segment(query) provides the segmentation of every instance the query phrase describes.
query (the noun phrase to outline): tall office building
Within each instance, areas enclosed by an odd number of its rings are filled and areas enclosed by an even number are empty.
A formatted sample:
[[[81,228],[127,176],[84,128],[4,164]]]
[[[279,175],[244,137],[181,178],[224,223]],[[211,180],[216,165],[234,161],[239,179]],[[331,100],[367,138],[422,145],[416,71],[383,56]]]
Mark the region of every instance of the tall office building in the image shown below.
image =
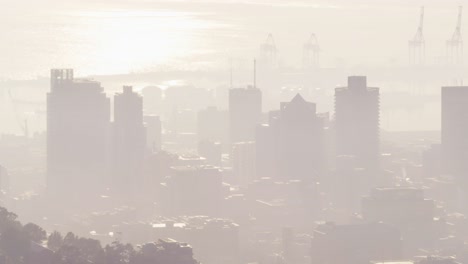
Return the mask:
[[[237,88],[229,90],[229,129],[230,143],[236,143],[240,142],[253,141],[255,136],[255,127],[261,122],[262,108],[262,92],[257,88],[250,86],[247,88]]]
[[[110,102],[99,82],[74,78],[72,69],[52,69],[51,74],[51,89],[47,96],[47,181],[48,193],[53,197],[71,200],[82,201],[100,192],[105,185],[108,160],[108,142],[110,119]]]
[[[112,160],[112,179],[114,190],[114,194],[119,198],[134,198],[138,193],[141,194],[145,184],[143,177],[143,167],[146,145],[146,139],[145,128],[143,122],[143,103],[142,96],[134,92],[131,86],[123,86],[123,93],[116,94],[114,98],[114,118],[113,127]]]
[[[325,154],[323,143],[323,120],[317,116],[316,109],[316,104],[305,101],[301,95],[297,94],[290,102],[282,102],[279,115],[273,122],[277,123],[272,125],[277,126],[278,150],[279,177],[289,179],[298,179],[307,182],[318,179],[324,168]]]
[[[442,87],[442,101],[441,103],[442,109],[441,138],[442,168],[442,172],[453,175],[459,180],[464,183],[468,183],[468,177],[466,177],[468,170],[468,164],[467,160],[468,156],[468,86],[459,86],[457,87]]]
[[[161,151],[162,145],[162,127],[161,120],[159,116],[151,115],[147,115],[143,117],[143,118],[146,129],[146,145],[147,149],[151,152],[157,152]]]
[[[241,142],[233,144],[231,153],[232,159],[232,164],[234,177],[234,182],[239,185],[243,187],[247,186],[254,181],[256,177],[255,160],[255,142]]]
[[[372,87],[368,87],[366,77],[362,76],[352,76],[348,78],[348,87],[335,88],[335,122],[336,144],[336,156],[353,156],[355,160],[355,166],[368,170],[372,172],[377,171],[379,167],[379,120],[380,116],[379,109],[379,88]]]
[[[318,179],[320,175],[324,170],[325,154],[323,143],[323,119],[318,116],[316,112],[316,104],[305,101],[301,95],[297,94],[290,102],[282,102],[279,112],[272,112],[270,115],[270,125],[258,127],[257,134],[257,157],[258,177],[276,177],[282,180],[301,180],[309,183]],[[274,173],[274,175],[260,175],[266,172]],[[272,170],[266,169],[273,166]]]

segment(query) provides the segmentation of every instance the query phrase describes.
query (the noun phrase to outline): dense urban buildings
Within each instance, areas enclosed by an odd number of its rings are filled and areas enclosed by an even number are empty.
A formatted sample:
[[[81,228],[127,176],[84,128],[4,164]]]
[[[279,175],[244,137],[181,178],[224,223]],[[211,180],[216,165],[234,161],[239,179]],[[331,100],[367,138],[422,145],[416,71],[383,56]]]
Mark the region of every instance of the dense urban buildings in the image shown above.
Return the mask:
[[[219,168],[207,166],[180,166],[173,167],[171,175],[167,182],[167,199],[166,204],[169,215],[218,215],[222,207],[223,199],[223,193],[222,176]]]
[[[140,256],[147,250],[161,250],[160,259],[172,254],[177,263],[196,263],[194,258],[208,264],[227,263],[238,264],[255,262],[307,264],[324,263],[381,263],[385,261],[416,263],[450,259],[444,258],[416,258],[422,248],[427,253],[466,259],[462,247],[467,222],[454,212],[464,204],[463,174],[464,170],[463,129],[464,89],[460,87],[443,87],[442,92],[442,142],[421,143],[411,138],[397,140],[398,144],[380,143],[380,99],[379,88],[368,87],[365,76],[349,76],[347,87],[335,88],[335,112],[332,119],[328,113],[319,113],[317,104],[310,102],[300,93],[266,113],[262,112],[262,91],[254,87],[231,89],[224,108],[198,105],[190,102],[186,87],[180,87],[167,92],[158,88],[145,88],[145,93],[151,92],[150,101],[145,101],[136,89],[128,85],[115,94],[112,106],[99,82],[74,78],[72,70],[52,70],[48,102],[47,163],[48,197],[64,205],[80,204],[82,218],[73,219],[84,234],[88,233],[106,243],[118,240],[142,245]],[[152,99],[162,103],[160,107],[148,107]],[[193,91],[193,96],[207,96],[207,91]],[[170,102],[183,106],[170,109]],[[84,190],[89,194],[85,197],[79,194]],[[169,238],[189,244],[178,243]]]
[[[468,86],[462,86],[468,75],[468,66],[463,64],[462,6],[449,12],[446,0],[432,0],[428,18],[446,22],[448,14],[456,15],[455,31],[445,33],[446,54],[426,58],[425,46],[442,51],[433,40],[441,26],[424,27],[425,8],[417,6],[412,12],[420,18],[414,37],[399,44],[408,44],[409,56],[391,52],[396,43],[387,30],[410,21],[411,0],[383,4],[367,3],[365,8],[356,8],[358,0],[341,1],[333,7],[303,0],[293,4],[277,0],[209,1],[201,5],[187,1],[169,5],[166,1],[101,1],[97,3],[47,4],[28,0],[3,3],[3,49],[0,72],[0,264],[413,264],[468,264]],[[73,69],[53,69],[44,76],[44,69],[73,64],[85,78],[76,78]],[[264,43],[248,48],[262,31]],[[312,25],[318,25],[316,33],[304,30]],[[431,31],[430,38],[424,39],[425,29]],[[351,41],[337,41],[336,35]],[[373,35],[366,38],[365,32],[371,30]],[[340,27],[327,26],[339,21]],[[345,29],[340,35],[332,31]]]

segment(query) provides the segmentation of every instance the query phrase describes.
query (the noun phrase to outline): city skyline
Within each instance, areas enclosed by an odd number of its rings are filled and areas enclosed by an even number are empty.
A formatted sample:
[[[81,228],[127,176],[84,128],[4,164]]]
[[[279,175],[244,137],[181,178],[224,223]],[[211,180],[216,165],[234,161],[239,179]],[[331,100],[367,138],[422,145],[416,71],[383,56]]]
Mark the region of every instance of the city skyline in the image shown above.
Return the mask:
[[[0,11],[2,39],[0,70],[0,264],[426,264],[468,264],[468,90],[463,38],[464,34],[463,1],[426,0],[420,3],[397,0],[316,0],[312,1],[252,0],[186,0],[8,1]]]

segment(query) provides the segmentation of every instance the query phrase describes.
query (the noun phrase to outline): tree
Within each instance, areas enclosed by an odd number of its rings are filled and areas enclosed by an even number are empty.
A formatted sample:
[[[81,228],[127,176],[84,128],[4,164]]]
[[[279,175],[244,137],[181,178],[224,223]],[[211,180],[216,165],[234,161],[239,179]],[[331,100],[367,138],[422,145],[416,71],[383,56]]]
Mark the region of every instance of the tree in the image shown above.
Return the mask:
[[[15,262],[13,263],[20,263],[29,250],[30,248],[30,241],[25,235],[20,228],[14,226],[10,226],[4,230],[1,234],[0,239],[0,248],[5,254],[9,258]]]
[[[82,238],[79,237],[70,232],[63,238],[63,245],[60,249],[66,246],[70,246],[76,248],[80,252],[80,256],[84,259],[93,263],[98,264],[103,263],[105,258],[103,249],[99,241],[94,239]]]
[[[52,264],[87,264],[88,262],[83,256],[80,250],[76,247],[71,245],[65,244],[56,252],[55,252],[54,256],[52,260]]]
[[[40,244],[41,243],[45,240],[47,239],[47,235],[46,231],[39,226],[35,224],[31,223],[27,223],[29,224],[24,225],[22,230],[26,237],[32,241]]]
[[[76,237],[72,232],[68,232],[65,236],[63,240],[63,244],[66,245],[74,245],[77,239],[77,235]]]
[[[0,207],[0,232],[2,232],[8,228],[13,227],[13,226],[19,228],[21,227],[21,225],[17,220],[17,215],[13,213],[2,207]]]
[[[141,246],[140,250],[137,253],[132,264],[153,264],[157,263],[172,264],[199,264],[199,262],[193,258],[193,253],[191,248],[187,247],[182,244],[175,241],[168,241],[160,240],[155,243],[147,243]]]
[[[94,239],[84,238],[79,238],[75,240],[75,242],[74,246],[75,246],[80,249],[81,252],[84,258],[89,261],[95,264],[100,264],[104,263],[105,256],[103,255],[105,254],[103,249],[100,243],[100,241]]]
[[[106,246],[105,249],[105,264],[129,264],[133,263],[133,260],[136,253],[132,245],[130,244],[122,244],[119,242],[114,242],[111,244]]]
[[[55,232],[51,233],[48,239],[47,243],[47,247],[52,250],[55,251],[56,251],[63,245],[64,241],[64,240],[60,232],[54,231]]]

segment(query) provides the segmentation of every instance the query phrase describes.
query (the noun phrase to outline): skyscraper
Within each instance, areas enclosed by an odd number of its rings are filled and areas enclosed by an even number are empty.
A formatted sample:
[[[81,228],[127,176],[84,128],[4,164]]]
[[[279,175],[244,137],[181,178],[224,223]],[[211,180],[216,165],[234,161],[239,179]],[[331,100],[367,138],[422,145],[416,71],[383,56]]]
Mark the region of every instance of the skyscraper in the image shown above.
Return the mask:
[[[467,161],[468,155],[468,86],[457,86],[455,87],[442,87],[442,93],[441,91],[442,101],[441,103],[442,109],[441,138],[442,168],[443,172],[455,176],[458,180],[462,180],[463,183],[468,183],[466,175],[468,171],[468,165]]]
[[[297,94],[290,102],[282,102],[278,118],[273,122],[276,122],[278,138],[279,171],[280,177],[290,179],[299,179],[305,182],[310,182],[318,179],[324,168],[325,154],[323,143],[323,120],[317,116],[316,109],[316,104],[305,101],[301,95]]]
[[[230,143],[236,143],[240,142],[253,141],[255,136],[255,127],[261,122],[262,108],[262,92],[257,88],[250,86],[247,88],[237,88],[229,90],[229,129]]]
[[[143,177],[143,167],[146,145],[146,137],[145,128],[143,124],[143,103],[142,96],[134,92],[131,86],[123,86],[123,93],[116,94],[114,98],[114,118],[113,127],[112,158],[112,178],[114,190],[114,194],[121,198],[134,198],[137,193],[141,194],[145,183]]]
[[[336,144],[336,156],[353,156],[355,160],[355,166],[366,169],[370,171],[376,171],[379,167],[379,120],[380,116],[379,109],[379,88],[367,87],[367,81],[365,76],[352,76],[348,78],[348,87],[335,88],[335,122]]]
[[[255,142],[241,142],[233,144],[231,155],[232,156],[234,180],[234,182],[240,186],[244,187],[251,183],[255,180],[256,176],[255,161]]]
[[[151,115],[147,115],[143,117],[146,129],[146,145],[147,149],[151,152],[157,152],[161,151],[162,143],[162,127],[161,120],[159,116]]]
[[[290,102],[285,102],[281,103],[280,111],[271,113],[269,126],[258,127],[257,136],[258,145],[257,146],[257,167],[261,168],[257,173],[262,173],[267,166],[274,167],[275,175],[257,175],[260,177],[270,177],[275,176],[282,180],[300,180],[304,182],[310,183],[317,180],[324,168],[325,154],[323,143],[323,120],[316,114],[316,104],[305,101],[301,95],[297,94]],[[270,142],[266,141],[268,138]]]
[[[47,185],[49,194],[57,198],[82,201],[101,191],[105,183],[108,158],[108,142],[110,118],[110,101],[106,96],[99,82],[82,79],[74,79],[73,69],[52,69],[51,74],[51,90],[47,95]],[[84,189],[88,195],[80,197]]]

